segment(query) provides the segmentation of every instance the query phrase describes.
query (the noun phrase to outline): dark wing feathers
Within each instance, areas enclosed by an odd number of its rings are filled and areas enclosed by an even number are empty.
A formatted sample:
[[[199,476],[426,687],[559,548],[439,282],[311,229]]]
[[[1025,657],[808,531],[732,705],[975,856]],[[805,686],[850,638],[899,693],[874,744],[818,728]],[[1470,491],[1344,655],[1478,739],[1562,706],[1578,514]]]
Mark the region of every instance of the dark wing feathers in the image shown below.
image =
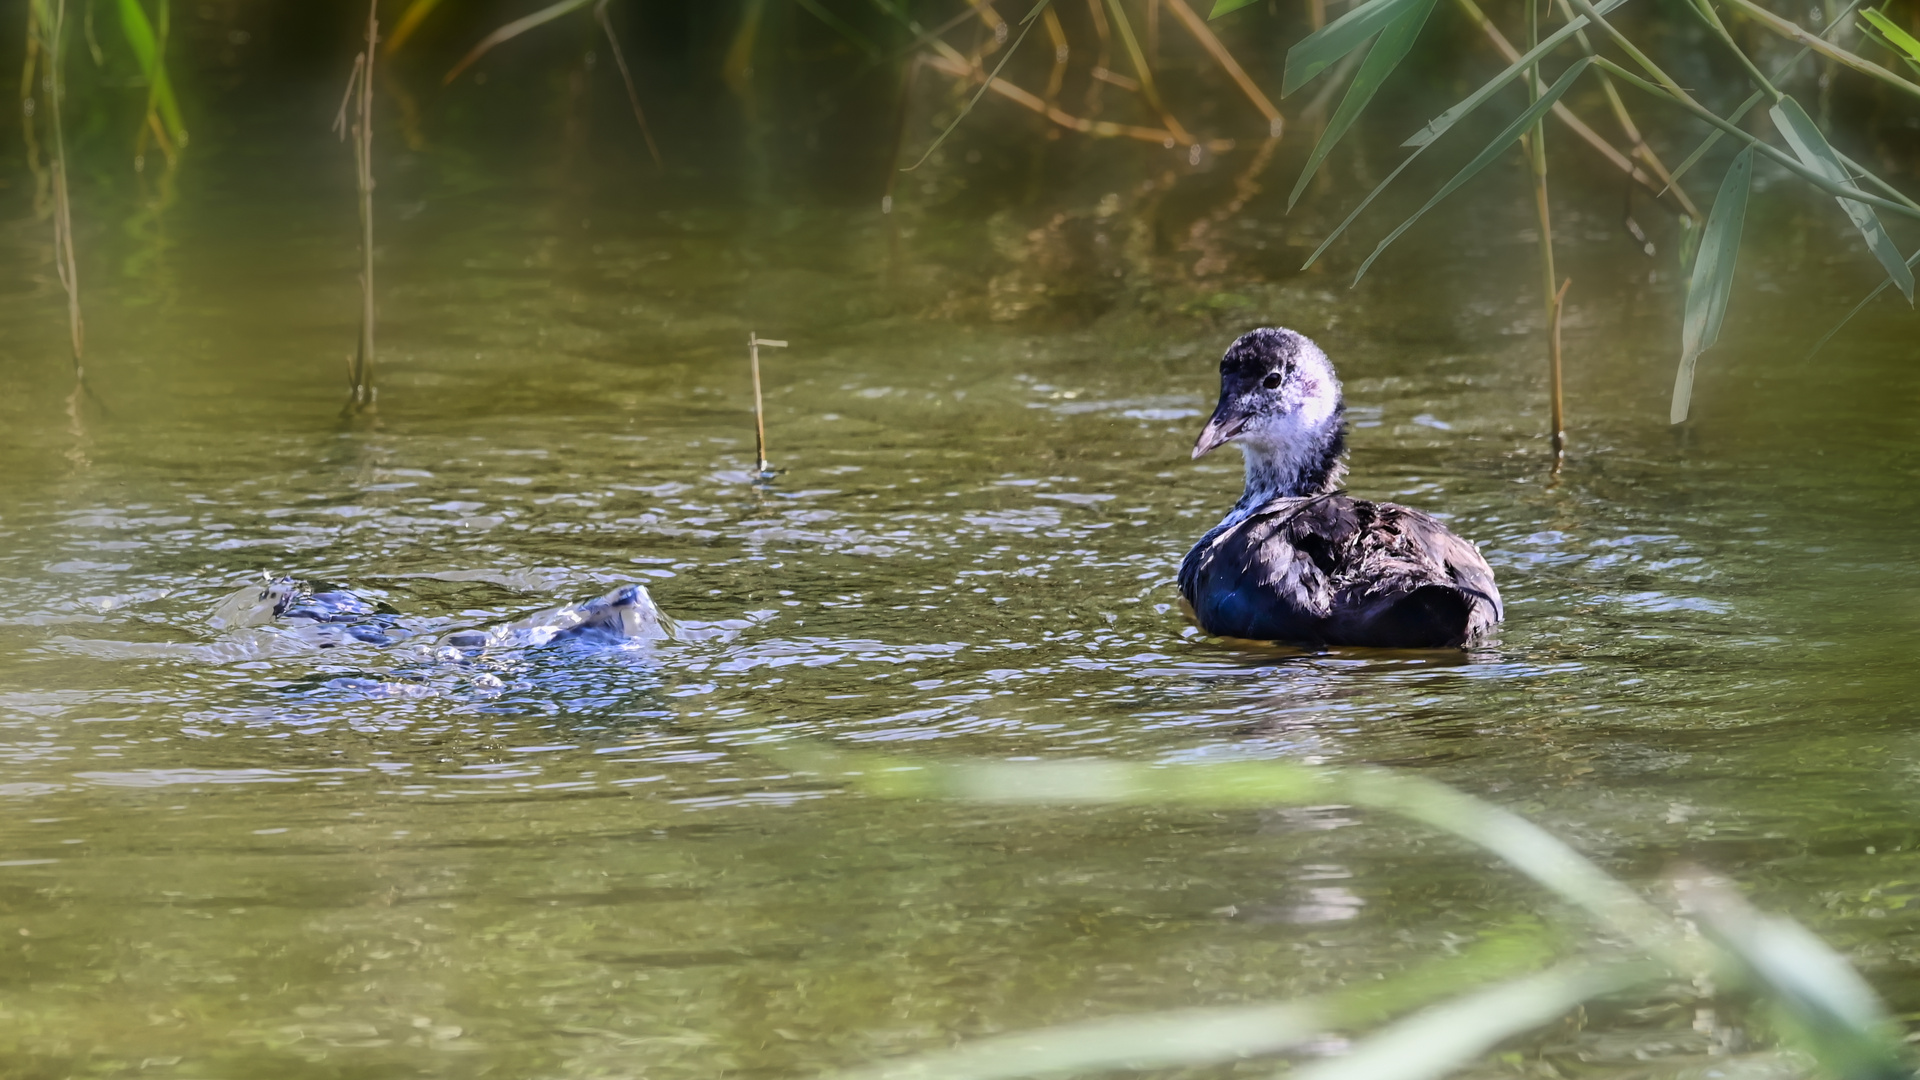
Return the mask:
[[[1336,494],[1305,499],[1275,499],[1239,522],[1213,529],[1188,555],[1181,568],[1180,587],[1203,630],[1224,636],[1393,647],[1457,646],[1501,617],[1501,604],[1491,571],[1477,550],[1428,514],[1389,503],[1373,503]]]

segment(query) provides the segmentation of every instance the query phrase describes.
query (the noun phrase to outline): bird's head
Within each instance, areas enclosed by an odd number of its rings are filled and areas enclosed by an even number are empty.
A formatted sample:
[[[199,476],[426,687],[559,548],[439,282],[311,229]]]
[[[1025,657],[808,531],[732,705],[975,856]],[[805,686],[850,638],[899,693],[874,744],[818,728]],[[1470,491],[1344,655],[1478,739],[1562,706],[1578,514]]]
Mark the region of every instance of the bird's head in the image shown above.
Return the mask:
[[[1309,494],[1328,486],[1338,477],[1338,459],[1344,447],[1342,390],[1325,352],[1304,335],[1284,328],[1261,328],[1242,335],[1228,348],[1220,364],[1221,384],[1218,405],[1194,444],[1193,457],[1197,459],[1230,442],[1240,446],[1247,458],[1250,495],[1258,478],[1264,486],[1280,489],[1268,494]]]

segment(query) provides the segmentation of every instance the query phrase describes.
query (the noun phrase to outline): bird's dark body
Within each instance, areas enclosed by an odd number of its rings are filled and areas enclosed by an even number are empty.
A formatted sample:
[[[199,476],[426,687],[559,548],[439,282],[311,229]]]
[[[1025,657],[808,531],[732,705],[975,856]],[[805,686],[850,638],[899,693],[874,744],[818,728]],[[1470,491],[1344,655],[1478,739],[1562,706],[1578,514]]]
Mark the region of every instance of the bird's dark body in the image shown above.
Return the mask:
[[[1351,646],[1401,647],[1456,647],[1501,618],[1500,598],[1491,571],[1478,551],[1428,514],[1391,503],[1356,500],[1338,492],[1309,497],[1273,499],[1237,522],[1230,520],[1206,534],[1187,555],[1180,568],[1179,587],[1201,628],[1219,636]]]
[[[1182,595],[1200,628],[1218,636],[1331,645],[1403,648],[1459,647],[1504,614],[1493,574],[1477,548],[1427,513],[1394,504],[1353,499],[1337,489],[1345,446],[1344,404],[1340,384],[1324,352],[1305,336],[1283,328],[1262,328],[1239,337],[1222,358],[1220,400],[1194,446],[1196,459],[1229,442],[1242,448],[1246,464],[1245,492],[1235,508],[1186,555],[1177,578]]]

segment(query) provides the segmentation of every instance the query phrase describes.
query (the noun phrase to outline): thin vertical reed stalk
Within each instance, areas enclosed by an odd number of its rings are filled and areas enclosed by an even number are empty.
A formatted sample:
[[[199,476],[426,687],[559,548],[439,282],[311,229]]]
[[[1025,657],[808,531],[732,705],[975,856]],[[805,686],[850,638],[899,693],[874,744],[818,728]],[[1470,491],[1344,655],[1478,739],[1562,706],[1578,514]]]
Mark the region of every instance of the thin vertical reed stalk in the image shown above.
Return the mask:
[[[890,285],[898,280],[900,265],[900,225],[895,213],[895,193],[898,177],[903,171],[899,164],[904,145],[913,92],[923,61],[922,55],[916,54],[904,66],[893,122],[893,140],[884,190],[881,199],[881,212],[887,223],[887,280]]]
[[[1544,118],[1535,121],[1526,147],[1531,167],[1538,224],[1545,314],[1549,338],[1551,442],[1553,457],[1552,470],[1557,474],[1564,460],[1566,446],[1559,333],[1559,295],[1555,285],[1556,279],[1544,138],[1545,125]],[[1529,52],[1539,43],[1539,0],[1526,0]],[[1526,75],[1530,99],[1537,102],[1544,91],[1537,62],[1529,67]]]
[[[362,261],[360,280],[362,297],[361,330],[356,353],[349,361],[350,392],[342,416],[352,416],[373,412],[376,394],[373,375],[375,356],[375,320],[373,254],[372,98],[374,57],[378,41],[377,0],[370,0],[366,28],[366,49],[357,58],[335,126],[342,139],[352,134],[356,161]],[[349,107],[353,119],[349,122]]]
[[[1561,331],[1563,323],[1565,297],[1572,280],[1567,277],[1552,297],[1549,346],[1550,351],[1551,419],[1555,457],[1554,471],[1557,473],[1564,459],[1565,443],[1563,398],[1562,341]]]
[[[51,182],[53,199],[54,253],[58,278],[66,292],[72,363],[76,386],[70,406],[77,424],[78,401],[84,386],[84,322],[82,317],[73,233],[68,169],[65,151],[63,118],[66,0],[55,0],[51,10],[42,12],[41,28],[46,37],[43,51],[46,57],[45,85],[47,90],[48,124],[52,134]]]
[[[750,362],[754,399],[754,411],[756,426],[756,448],[757,474],[762,477],[770,476],[773,471],[767,458],[762,387],[759,359],[759,346],[786,348],[788,343],[784,341],[757,338],[757,333],[749,331]]]
[[[1152,69],[1146,58],[1120,0],[1108,0],[1112,13],[1114,26],[1118,31],[1135,72],[1141,94],[1160,117],[1175,141],[1181,146],[1194,146],[1197,141],[1179,122],[1165,105],[1158,92]]]
[[[1101,110],[1101,91],[1102,81],[1098,76],[1099,72],[1108,70],[1111,65],[1111,37],[1109,25],[1101,0],[1088,0],[1089,13],[1098,43],[1094,65],[1095,77],[1089,80],[1085,100],[1089,117],[1097,117]]]
[[[27,163],[35,179],[34,210],[36,218],[44,218],[51,213],[51,177],[43,159],[43,154],[36,130],[35,116],[38,106],[34,91],[36,73],[41,60],[42,0],[29,0],[27,7],[26,45],[21,79],[20,96],[23,121],[22,132],[27,154]]]
[[[1166,0],[1167,6],[1196,40],[1235,83],[1267,121],[1269,138],[1279,139],[1284,131],[1284,120],[1282,115],[1201,18],[1194,13],[1184,0]]]

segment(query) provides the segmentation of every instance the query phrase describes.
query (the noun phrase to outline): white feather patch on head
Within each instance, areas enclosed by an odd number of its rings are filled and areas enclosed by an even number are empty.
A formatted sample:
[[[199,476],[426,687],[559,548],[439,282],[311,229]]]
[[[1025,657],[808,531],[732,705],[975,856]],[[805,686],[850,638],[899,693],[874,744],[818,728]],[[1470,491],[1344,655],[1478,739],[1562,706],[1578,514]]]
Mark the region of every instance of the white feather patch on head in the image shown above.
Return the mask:
[[[1281,388],[1281,408],[1252,418],[1234,440],[1244,454],[1246,470],[1246,494],[1241,502],[1248,510],[1276,496],[1297,493],[1303,477],[1324,465],[1328,443],[1337,433],[1341,420],[1342,389],[1328,357],[1312,340],[1289,330],[1296,346],[1292,368]],[[1337,479],[1343,468],[1336,466],[1332,479]]]

